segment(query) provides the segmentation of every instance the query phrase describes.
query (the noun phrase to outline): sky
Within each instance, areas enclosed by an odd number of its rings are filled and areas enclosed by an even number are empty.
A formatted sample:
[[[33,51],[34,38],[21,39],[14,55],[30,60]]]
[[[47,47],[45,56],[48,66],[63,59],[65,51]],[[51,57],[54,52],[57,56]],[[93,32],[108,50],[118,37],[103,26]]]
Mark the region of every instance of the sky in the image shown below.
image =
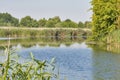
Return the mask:
[[[31,16],[33,18],[38,20],[42,18],[47,18],[45,19],[51,18],[55,16],[59,16],[62,20],[69,19],[70,19],[76,22],[83,21],[81,22],[90,21],[91,19],[92,11],[88,10],[91,8],[90,1],[92,0],[0,0],[0,11],[1,13],[6,12],[10,13],[13,16],[20,19],[23,17],[27,16]]]

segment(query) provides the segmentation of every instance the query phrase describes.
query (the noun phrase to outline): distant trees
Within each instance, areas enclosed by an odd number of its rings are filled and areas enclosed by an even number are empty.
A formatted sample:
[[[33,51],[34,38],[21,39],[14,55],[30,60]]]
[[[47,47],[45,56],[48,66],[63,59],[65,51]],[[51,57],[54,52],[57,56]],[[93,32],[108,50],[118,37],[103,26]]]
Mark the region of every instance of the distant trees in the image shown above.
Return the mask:
[[[39,27],[45,27],[47,21],[44,17],[43,19],[41,19],[38,21]]]
[[[69,19],[67,19],[61,23],[61,26],[64,27],[73,28],[77,28],[78,27],[77,23],[74,22]]]
[[[45,26],[48,27],[56,27],[56,24],[61,22],[61,18],[60,20],[59,16],[54,16],[56,17],[50,18],[49,19],[46,24]]]
[[[84,23],[84,27],[87,28],[92,28],[92,24],[91,21],[87,21]]]
[[[78,25],[79,28],[92,28],[92,24],[91,21],[86,21],[83,23],[84,22],[79,22]]]
[[[62,22],[59,16],[52,17],[54,18],[49,18],[48,20],[44,18],[39,20],[36,20],[30,17],[31,16],[26,16],[21,19],[20,21],[16,18],[11,16],[10,14],[6,13],[0,13],[0,26],[12,26],[27,27],[46,27],[50,28],[52,27],[55,28],[56,27],[67,28],[65,27],[70,28],[90,28],[91,27],[90,23],[92,23],[88,21],[84,23],[82,22],[77,23],[69,19],[67,19],[63,21]]]
[[[0,26],[18,26],[19,24],[19,20],[17,18],[13,17],[8,13],[0,13]]]
[[[80,21],[78,24],[78,27],[83,28],[85,27],[83,22]]]
[[[20,22],[20,26],[31,27],[38,27],[39,26],[39,22],[38,24],[37,20],[35,20],[29,16],[25,16],[27,17],[22,18]]]

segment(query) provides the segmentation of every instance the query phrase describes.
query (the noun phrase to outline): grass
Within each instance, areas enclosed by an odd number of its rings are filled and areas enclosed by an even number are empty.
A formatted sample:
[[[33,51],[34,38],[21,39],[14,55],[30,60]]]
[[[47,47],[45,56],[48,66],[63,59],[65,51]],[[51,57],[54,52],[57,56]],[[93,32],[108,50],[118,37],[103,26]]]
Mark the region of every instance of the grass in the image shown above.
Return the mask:
[[[107,36],[107,43],[120,43],[120,30],[116,30],[114,31]]]
[[[41,37],[46,36],[44,37],[57,36],[62,37],[62,38],[66,37],[77,36],[88,35],[92,32],[88,30],[88,31],[83,30],[78,28],[76,29],[77,28],[73,29],[68,29],[70,28],[66,29],[62,28],[64,29],[49,29],[51,28],[47,29],[36,29],[38,28],[34,29],[32,29],[26,28],[28,29],[24,28],[26,29],[22,28],[0,28],[0,35],[1,37],[5,37],[10,35],[12,37],[27,37],[25,36],[30,37]]]

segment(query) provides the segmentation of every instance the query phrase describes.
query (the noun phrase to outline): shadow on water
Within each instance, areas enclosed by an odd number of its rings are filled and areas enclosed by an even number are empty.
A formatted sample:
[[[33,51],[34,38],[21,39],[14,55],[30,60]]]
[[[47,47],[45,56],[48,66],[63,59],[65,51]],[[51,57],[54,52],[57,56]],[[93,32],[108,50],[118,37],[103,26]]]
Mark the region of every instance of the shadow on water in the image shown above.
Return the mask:
[[[99,44],[90,44],[89,47],[93,48],[93,50],[98,52],[99,51],[105,51],[110,53],[119,54],[120,54],[120,44],[119,43],[117,44],[101,44],[97,43]]]
[[[119,77],[120,73],[120,54],[116,54],[116,53],[120,53],[120,45],[100,45],[94,44],[96,45],[89,45],[93,50],[92,56],[92,60],[93,72],[92,70],[93,76],[93,80],[120,80],[120,75]]]

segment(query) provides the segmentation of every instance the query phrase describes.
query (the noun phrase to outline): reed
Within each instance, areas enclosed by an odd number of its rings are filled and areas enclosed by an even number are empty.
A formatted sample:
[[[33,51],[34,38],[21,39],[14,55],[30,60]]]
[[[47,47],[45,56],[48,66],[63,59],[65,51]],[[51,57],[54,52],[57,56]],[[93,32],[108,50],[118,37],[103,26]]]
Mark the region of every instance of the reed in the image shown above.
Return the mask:
[[[16,54],[15,50],[10,49],[10,47],[8,46],[8,48],[5,48],[5,54],[6,54],[5,56],[6,58],[4,62],[0,64],[0,68],[2,72],[0,75],[0,80],[50,80],[56,75],[52,72],[54,72],[55,66],[54,61],[56,59],[53,58],[49,64],[46,60],[42,61],[35,59],[32,53],[30,53],[31,59],[28,61],[22,62],[22,64],[19,60],[20,56]],[[10,45],[10,41],[9,44],[7,44]]]
[[[38,29],[28,29],[30,28],[26,29],[18,28],[2,29],[1,27],[0,32],[0,36],[2,37],[6,37],[10,35],[12,37],[44,37],[45,36],[46,37],[55,36],[63,38],[67,37],[76,36],[86,36],[91,34],[91,32],[89,31],[85,31],[78,28],[79,29],[46,29],[42,30]]]

